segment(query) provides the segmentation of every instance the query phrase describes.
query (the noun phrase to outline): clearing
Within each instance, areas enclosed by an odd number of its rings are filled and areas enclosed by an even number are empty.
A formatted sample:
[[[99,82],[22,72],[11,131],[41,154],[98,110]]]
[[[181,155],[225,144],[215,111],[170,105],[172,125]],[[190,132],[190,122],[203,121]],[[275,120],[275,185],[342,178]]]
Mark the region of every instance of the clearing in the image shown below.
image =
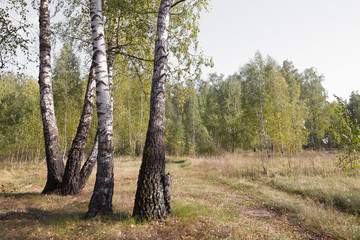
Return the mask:
[[[46,171],[45,165],[35,165],[14,163],[1,165],[0,174],[1,189],[0,202],[0,230],[2,239],[177,239],[318,239],[359,238],[360,234],[359,220],[354,207],[341,208],[332,201],[331,192],[325,191],[325,197],[321,199],[314,185],[306,184],[317,179],[317,183],[323,186],[325,182],[330,183],[329,179],[321,180],[323,172],[302,178],[296,166],[292,167],[298,175],[287,169],[285,173],[271,168],[271,163],[267,163],[268,175],[261,174],[262,165],[252,156],[244,154],[203,158],[168,158],[167,169],[173,176],[172,201],[172,215],[164,221],[137,225],[131,216],[136,187],[137,178],[141,159],[128,157],[115,158],[115,185],[113,201],[114,214],[107,216],[99,216],[88,221],[82,218],[86,212],[91,195],[95,178],[94,172],[84,191],[78,196],[41,195],[40,193],[45,183]],[[339,189],[350,182],[358,182],[356,176],[344,176],[337,173],[330,179],[339,178]],[[352,189],[352,194],[360,191]],[[316,165],[309,168],[314,170]],[[248,167],[244,167],[245,162]]]

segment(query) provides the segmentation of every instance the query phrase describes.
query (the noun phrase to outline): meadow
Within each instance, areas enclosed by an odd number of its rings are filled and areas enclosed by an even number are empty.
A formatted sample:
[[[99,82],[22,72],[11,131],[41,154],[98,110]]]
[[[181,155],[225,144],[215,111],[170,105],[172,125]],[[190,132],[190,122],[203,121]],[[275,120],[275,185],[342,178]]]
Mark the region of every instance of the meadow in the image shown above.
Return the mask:
[[[336,157],[334,152],[324,152],[306,151],[291,157],[274,156],[270,158],[262,158],[260,153],[249,152],[203,157],[167,157],[166,169],[173,175],[172,200],[171,198],[172,214],[164,221],[137,224],[132,217],[132,211],[140,162],[140,158],[128,157],[115,157],[115,185],[113,201],[114,213],[88,220],[84,219],[95,181],[95,173],[90,179],[83,192],[78,196],[44,195],[40,194],[46,180],[46,163],[34,163],[2,162],[0,168],[0,230],[2,239],[360,239],[360,191],[359,172],[344,173],[335,165]]]

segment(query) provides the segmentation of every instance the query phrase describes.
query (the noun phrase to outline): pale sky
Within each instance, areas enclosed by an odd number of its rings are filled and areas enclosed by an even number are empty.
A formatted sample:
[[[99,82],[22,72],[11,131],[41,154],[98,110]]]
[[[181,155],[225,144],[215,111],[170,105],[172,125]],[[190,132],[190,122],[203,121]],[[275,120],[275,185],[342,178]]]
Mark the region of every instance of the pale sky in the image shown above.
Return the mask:
[[[348,99],[351,91],[360,90],[360,0],[212,0],[210,12],[201,14],[199,46],[207,56],[212,56],[215,64],[214,68],[204,70],[205,79],[208,73],[213,72],[221,73],[226,76],[238,71],[239,67],[247,63],[258,49],[263,55],[269,55],[276,59],[279,64],[286,59],[293,61],[295,67],[302,71],[306,68],[315,67],[319,73],[325,76],[323,84],[331,100],[333,94]]]
[[[269,55],[276,59],[279,64],[286,59],[293,61],[295,67],[302,71],[306,68],[315,67],[319,73],[325,76],[324,86],[328,93],[330,100],[335,99],[331,96],[335,94],[348,100],[351,91],[360,90],[360,0],[211,0],[211,10],[207,13],[202,13],[200,20],[200,27],[199,44],[205,55],[213,57],[215,65],[213,69],[204,69],[203,78],[207,78],[208,74],[212,72],[222,73],[226,76],[234,73],[252,58],[258,49],[264,56]],[[36,28],[38,20],[36,12],[30,18]],[[29,74],[37,76],[34,72],[34,66],[24,71]],[[37,42],[32,48],[38,48]],[[32,33],[37,36],[37,31]]]

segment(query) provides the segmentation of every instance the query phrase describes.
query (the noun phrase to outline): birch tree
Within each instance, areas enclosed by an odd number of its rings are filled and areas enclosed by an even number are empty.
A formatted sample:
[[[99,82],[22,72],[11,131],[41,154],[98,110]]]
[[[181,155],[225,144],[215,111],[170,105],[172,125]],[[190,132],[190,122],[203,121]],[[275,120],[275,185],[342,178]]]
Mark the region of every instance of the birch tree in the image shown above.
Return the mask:
[[[81,176],[81,162],[86,142],[90,129],[91,121],[92,123],[94,105],[95,101],[95,92],[96,87],[95,82],[95,67],[93,63],[90,68],[90,73],[88,79],[87,89],[85,95],[83,109],[76,135],[73,141],[69,152],[64,175],[62,186],[62,195],[77,194],[82,188],[85,184],[88,177],[82,177],[82,183],[79,187],[79,183]],[[96,153],[91,153],[89,159],[94,159],[92,156],[97,154],[97,146],[94,145],[94,150]],[[88,162],[87,166],[93,166],[96,164],[89,164]]]
[[[304,124],[306,117],[308,114],[308,109],[306,106],[306,102],[302,99],[300,99],[300,83],[301,75],[295,67],[294,67],[292,62],[288,61],[284,61],[282,68],[282,73],[287,83],[289,91],[290,103],[291,107],[289,112],[287,113],[290,117],[291,125],[291,129],[288,133],[288,139],[286,143],[286,146],[290,155],[295,153],[301,150],[306,143],[307,137],[309,133],[305,128],[305,124]]]
[[[98,132],[97,132],[94,139],[94,143],[92,149],[92,150],[86,161],[82,167],[80,173],[80,175],[78,185],[78,189],[79,191],[83,189],[85,186],[89,178],[96,163],[98,152]]]
[[[224,136],[227,142],[231,143],[231,152],[234,154],[236,147],[240,147],[241,135],[244,135],[242,119],[241,94],[241,83],[239,80],[239,76],[233,75],[228,77],[228,79],[222,85],[223,107],[222,109],[224,117],[225,133],[226,136]]]
[[[140,220],[149,220],[162,219],[168,214],[166,200],[164,196],[165,189],[164,184],[167,175],[165,175],[165,149],[164,145],[165,123],[166,122],[165,115],[165,88],[167,76],[168,48],[168,43],[170,16],[172,0],[162,0],[159,7],[157,25],[157,38],[155,43],[154,66],[151,90],[150,107],[150,117],[143,155],[141,167],[138,180],[133,213],[134,217]]]
[[[47,167],[48,172],[47,175],[47,183],[42,193],[49,193],[60,188],[64,171],[64,165],[59,143],[58,130],[56,122],[53,98],[52,85],[51,51],[51,41],[50,18],[50,0],[40,0],[40,7],[39,17],[40,29],[39,41],[40,45],[39,83],[40,95],[40,101],[44,135],[46,155]]]
[[[107,213],[112,211],[112,200],[114,183],[113,168],[113,116],[111,94],[111,88],[108,75],[108,67],[106,55],[105,42],[104,27],[101,2],[100,0],[91,0],[90,5],[90,12],[93,43],[93,61],[95,68],[96,90],[96,99],[98,122],[98,142],[97,171],[96,180],[92,197],[91,198],[88,211],[86,215],[88,217],[94,217],[100,212]]]
[[[243,84],[242,105],[244,109],[244,119],[254,136],[258,138],[259,147],[261,151],[265,147],[268,156],[269,154],[269,136],[266,130],[265,125],[266,121],[265,116],[265,95],[266,97],[265,84],[266,73],[265,69],[266,63],[259,51],[255,55],[254,60],[252,60],[247,64],[241,68],[241,76],[243,79]]]
[[[309,110],[309,113],[307,117],[305,122],[305,126],[310,133],[308,137],[308,147],[315,149],[319,149],[323,144],[322,140],[325,135],[325,131],[329,126],[329,105],[327,101],[327,94],[322,84],[323,79],[324,81],[324,76],[318,74],[314,68],[304,69],[304,72],[302,73],[301,86],[301,93],[300,98],[306,101],[306,104]]]

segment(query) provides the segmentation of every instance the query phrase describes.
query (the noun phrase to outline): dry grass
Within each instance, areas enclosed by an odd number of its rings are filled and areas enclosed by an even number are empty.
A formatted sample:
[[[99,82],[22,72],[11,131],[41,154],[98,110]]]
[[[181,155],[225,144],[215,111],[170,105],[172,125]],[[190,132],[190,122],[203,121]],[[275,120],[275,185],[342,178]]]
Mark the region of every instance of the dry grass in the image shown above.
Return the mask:
[[[264,175],[264,167],[266,168],[268,176],[280,175],[281,176],[290,175],[313,176],[332,176],[337,175],[344,176],[343,172],[334,164],[337,161],[335,153],[331,152],[324,152],[306,151],[295,156],[289,157],[285,157],[277,156],[269,158],[265,157],[262,158],[260,153],[249,152],[232,154],[225,154],[221,156],[207,157],[199,157],[190,159],[191,161],[195,161],[197,165],[201,164],[206,168],[218,169],[230,176],[237,177],[251,177],[255,178]],[[211,160],[211,165],[207,164]]]
[[[280,157],[266,159],[267,174],[264,173],[263,163],[258,153],[248,153],[206,158],[192,158],[191,162],[194,168],[203,173],[206,178],[228,185],[235,189],[248,189],[252,196],[265,206],[278,210],[284,213],[291,213],[291,221],[301,224],[304,228],[323,236],[338,238],[355,239],[360,238],[360,227],[358,217],[360,209],[360,184],[357,172],[349,176],[337,168],[335,164],[336,159],[334,153],[319,153],[310,151],[303,153],[291,159]]]
[[[2,186],[0,198],[0,230],[2,239],[170,239],[304,239],[359,238],[358,221],[355,216],[340,212],[326,205],[290,192],[279,187],[267,179],[275,179],[279,181],[283,178],[296,176],[293,170],[286,167],[286,159],[279,164],[272,160],[268,161],[269,176],[263,176],[261,163],[256,155],[252,153],[209,158],[170,158],[166,168],[173,176],[172,215],[165,221],[137,225],[131,216],[138,172],[140,164],[139,159],[115,158],[115,171],[114,214],[107,216],[99,216],[91,220],[83,220],[92,191],[94,180],[93,175],[84,191],[78,196],[40,195],[40,193],[45,183],[46,169],[44,165],[36,166],[21,164],[0,165],[0,181]],[[331,167],[321,170],[310,165],[322,166],[316,162],[317,155],[313,152],[314,163],[307,164],[306,156],[302,156],[303,165],[294,160],[294,166],[298,165],[302,176],[312,177],[327,176],[334,176],[341,180],[344,176],[335,168]],[[344,185],[348,180],[344,178]]]

